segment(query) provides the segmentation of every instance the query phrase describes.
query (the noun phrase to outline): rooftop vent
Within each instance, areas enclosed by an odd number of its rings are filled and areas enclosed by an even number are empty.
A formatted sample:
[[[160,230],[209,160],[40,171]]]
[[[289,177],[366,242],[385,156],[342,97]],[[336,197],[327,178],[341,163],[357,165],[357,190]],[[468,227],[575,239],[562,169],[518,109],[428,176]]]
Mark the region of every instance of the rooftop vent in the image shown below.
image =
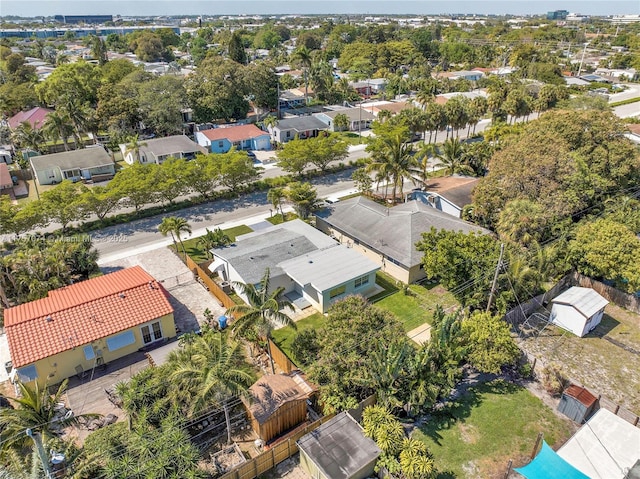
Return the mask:
[[[120,293],[119,296],[122,300],[123,299],[127,296],[123,293]]]
[[[53,321],[53,318],[50,316],[48,316],[45,318],[47,322],[49,322]]]

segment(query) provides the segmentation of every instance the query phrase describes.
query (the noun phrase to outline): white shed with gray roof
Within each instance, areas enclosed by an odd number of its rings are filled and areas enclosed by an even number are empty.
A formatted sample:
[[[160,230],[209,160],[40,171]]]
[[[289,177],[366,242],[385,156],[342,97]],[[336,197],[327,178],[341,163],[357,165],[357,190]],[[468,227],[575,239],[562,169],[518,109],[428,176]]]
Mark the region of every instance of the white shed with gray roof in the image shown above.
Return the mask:
[[[553,305],[550,320],[558,326],[571,332],[580,337],[584,336],[594,329],[601,322],[605,308],[609,302],[593,289],[581,287],[572,287],[552,300]]]

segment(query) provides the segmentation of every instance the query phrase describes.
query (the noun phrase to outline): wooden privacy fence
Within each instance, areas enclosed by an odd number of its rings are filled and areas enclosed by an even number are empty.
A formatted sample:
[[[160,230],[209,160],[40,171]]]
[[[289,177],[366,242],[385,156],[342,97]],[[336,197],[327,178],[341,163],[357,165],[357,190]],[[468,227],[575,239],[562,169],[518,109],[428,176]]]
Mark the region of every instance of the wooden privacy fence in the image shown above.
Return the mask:
[[[323,417],[316,421],[294,432],[291,436],[247,462],[220,477],[219,479],[254,479],[264,473],[272,469],[278,464],[298,452],[296,441],[305,435],[314,430],[324,423],[333,418],[336,414],[332,414]]]
[[[204,270],[187,255],[185,257],[185,262],[188,268],[196,275],[209,291],[212,294],[221,302],[224,307],[229,308],[235,305],[235,303],[222,289]]]
[[[591,288],[593,289],[608,300],[621,307],[635,313],[640,314],[640,298],[635,295],[626,293],[614,287],[575,272],[571,276],[573,284],[578,286]]]
[[[287,375],[298,368],[277,345],[269,338],[269,342],[272,358],[281,370]]]

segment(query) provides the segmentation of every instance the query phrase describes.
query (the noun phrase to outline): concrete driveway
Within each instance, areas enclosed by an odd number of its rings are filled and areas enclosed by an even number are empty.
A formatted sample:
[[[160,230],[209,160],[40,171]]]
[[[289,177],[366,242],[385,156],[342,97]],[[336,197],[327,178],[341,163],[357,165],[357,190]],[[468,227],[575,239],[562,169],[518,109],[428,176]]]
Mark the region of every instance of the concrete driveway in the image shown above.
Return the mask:
[[[198,330],[204,319],[204,310],[208,308],[213,314],[215,318],[223,314],[226,310],[215,297],[210,294],[201,283],[196,280],[193,274],[172,251],[165,247],[162,247],[149,252],[137,254],[99,265],[102,271],[106,273],[120,269],[139,265],[164,286],[170,295],[169,299],[174,309],[175,324],[183,332]]]

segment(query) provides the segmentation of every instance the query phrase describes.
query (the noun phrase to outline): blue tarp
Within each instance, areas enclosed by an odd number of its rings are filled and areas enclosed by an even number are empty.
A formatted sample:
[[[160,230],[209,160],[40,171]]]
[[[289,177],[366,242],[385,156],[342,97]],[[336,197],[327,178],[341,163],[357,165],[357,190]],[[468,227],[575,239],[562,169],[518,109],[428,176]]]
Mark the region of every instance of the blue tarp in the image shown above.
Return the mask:
[[[559,456],[543,440],[541,450],[535,458],[527,465],[523,467],[514,470],[528,479],[591,479],[574,467]]]

